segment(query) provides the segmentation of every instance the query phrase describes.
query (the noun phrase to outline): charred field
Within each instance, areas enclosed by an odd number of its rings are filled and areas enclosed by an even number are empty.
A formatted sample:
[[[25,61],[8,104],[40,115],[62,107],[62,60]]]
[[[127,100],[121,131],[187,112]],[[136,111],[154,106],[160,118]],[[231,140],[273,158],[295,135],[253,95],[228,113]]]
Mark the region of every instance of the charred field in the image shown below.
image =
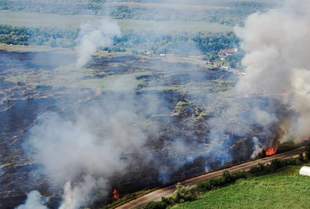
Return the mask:
[[[209,112],[204,108],[207,104],[205,95],[199,95],[200,91],[190,95],[184,86],[194,80],[197,86],[208,81],[208,86],[199,87],[205,89],[203,93],[210,91],[208,97],[212,94],[216,94],[215,90],[226,91],[222,86],[232,86],[236,81],[236,74],[222,69],[217,70],[202,68],[198,70],[196,75],[191,72],[173,72],[169,74],[153,68],[155,60],[131,55],[116,55],[111,57],[94,57],[87,67],[90,71],[87,76],[81,75],[82,80],[99,80],[103,82],[106,78],[131,74],[136,76],[137,81],[142,81],[143,85],[138,83],[132,96],[134,102],[139,107],[138,111],[146,116],[147,120],[157,123],[158,133],[149,136],[146,146],[153,159],[146,161],[140,154],[130,153],[122,153],[121,161],[129,161],[126,173],[120,172],[116,173],[109,179],[110,189],[117,188],[122,195],[127,194],[144,189],[167,185],[226,166],[249,160],[254,151],[253,136],[259,137],[268,147],[276,143],[278,129],[277,124],[270,128],[270,133],[263,132],[260,127],[253,128],[253,132],[247,136],[241,136],[230,134],[234,143],[230,144],[226,151],[233,156],[231,161],[221,162],[220,158],[205,155],[209,141],[206,137],[209,133],[208,120],[212,119],[218,112]],[[81,95],[71,95],[70,86],[59,86],[51,80],[54,76],[53,72],[56,67],[52,63],[41,65],[38,61],[37,56],[44,57],[59,56],[54,54],[47,53],[9,52],[1,51],[1,58],[11,62],[3,62],[1,76],[1,94],[7,96],[2,100],[1,109],[1,138],[6,139],[1,142],[1,208],[12,208],[24,201],[27,193],[33,190],[39,190],[43,194],[52,195],[51,203],[54,208],[61,197],[61,191],[50,187],[45,175],[41,171],[41,165],[34,163],[28,153],[25,153],[25,142],[29,136],[29,130],[38,123],[38,117],[46,112],[56,112],[70,118],[75,108],[84,111],[91,111],[93,105],[110,105],[107,99],[125,101],[128,93],[124,89],[98,92],[101,85],[88,87],[79,90]],[[253,103],[261,102],[262,107],[277,104],[276,98],[274,101],[263,97],[243,98],[243,103]],[[160,61],[162,66],[169,68],[185,69],[192,67],[193,63],[167,63],[164,58],[156,58],[156,62]],[[150,97],[158,99],[157,108],[149,112],[142,109]],[[288,116],[288,112],[278,112],[279,115]],[[204,101],[202,106],[194,105],[193,101],[200,105],[200,100]],[[192,150],[187,150],[183,144],[190,146]],[[180,146],[179,150],[175,150],[175,146]]]
[[[121,196],[142,190],[170,185],[188,178],[261,157],[272,151],[272,155],[283,148],[283,143],[294,145],[304,142],[310,134],[305,126],[308,114],[306,88],[299,75],[285,77],[282,84],[280,77],[286,75],[277,70],[279,65],[288,71],[294,67],[301,69],[308,67],[305,61],[284,63],[275,63],[265,57],[251,58],[255,55],[272,54],[274,48],[292,49],[291,45],[276,46],[263,54],[248,34],[254,34],[252,24],[256,19],[255,15],[266,14],[279,6],[278,1],[240,1],[231,0],[181,1],[103,1],[50,1],[8,0],[0,4],[0,202],[0,209],[28,209],[36,206],[42,208],[79,209],[91,206],[101,206],[114,201],[114,190]],[[302,66],[291,66],[300,62]],[[301,87],[300,93],[295,93]]]

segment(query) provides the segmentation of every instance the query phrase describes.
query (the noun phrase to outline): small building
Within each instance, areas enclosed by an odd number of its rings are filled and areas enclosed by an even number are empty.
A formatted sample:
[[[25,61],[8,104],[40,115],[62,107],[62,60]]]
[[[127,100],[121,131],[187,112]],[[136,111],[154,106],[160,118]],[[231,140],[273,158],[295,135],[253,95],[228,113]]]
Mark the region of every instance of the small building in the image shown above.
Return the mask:
[[[310,176],[310,167],[306,166],[304,166],[300,169],[299,174],[302,176]]]

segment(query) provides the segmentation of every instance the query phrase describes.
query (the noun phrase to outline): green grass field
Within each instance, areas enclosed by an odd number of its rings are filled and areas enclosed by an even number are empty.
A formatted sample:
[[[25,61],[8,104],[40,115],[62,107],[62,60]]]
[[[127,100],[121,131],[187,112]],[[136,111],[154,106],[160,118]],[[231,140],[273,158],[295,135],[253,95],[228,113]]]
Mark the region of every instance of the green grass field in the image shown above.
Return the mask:
[[[303,177],[298,175],[298,173],[300,166],[295,166],[284,169],[280,172],[270,175],[252,178],[245,180],[239,180],[233,185],[216,190],[205,193],[199,200],[174,206],[173,209],[255,209],[310,209],[310,177]]]

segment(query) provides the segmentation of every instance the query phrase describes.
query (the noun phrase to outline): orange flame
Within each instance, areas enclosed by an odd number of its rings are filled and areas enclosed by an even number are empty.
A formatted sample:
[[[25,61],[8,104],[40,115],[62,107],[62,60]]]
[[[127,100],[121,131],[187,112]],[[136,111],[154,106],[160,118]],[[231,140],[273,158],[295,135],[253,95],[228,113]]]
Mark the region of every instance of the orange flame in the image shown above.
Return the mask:
[[[265,152],[266,156],[272,156],[276,154],[277,153],[277,149],[274,147],[269,147],[271,148],[267,148]]]
[[[112,193],[112,197],[114,201],[116,201],[120,199],[120,195],[118,191],[116,190],[118,189],[114,189]]]

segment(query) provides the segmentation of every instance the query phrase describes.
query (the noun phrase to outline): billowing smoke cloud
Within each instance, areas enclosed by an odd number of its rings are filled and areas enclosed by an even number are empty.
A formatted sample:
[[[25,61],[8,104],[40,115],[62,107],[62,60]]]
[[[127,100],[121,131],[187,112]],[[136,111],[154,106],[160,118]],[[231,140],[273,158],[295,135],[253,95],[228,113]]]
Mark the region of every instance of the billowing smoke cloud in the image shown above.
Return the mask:
[[[248,136],[254,135],[255,128],[260,127],[270,137],[275,135],[271,132],[276,130],[270,128],[276,124],[281,128],[289,130],[281,130],[285,134],[280,135],[282,141],[291,139],[302,140],[309,137],[310,131],[308,127],[310,110],[309,101],[310,97],[308,80],[310,75],[310,63],[308,57],[310,53],[310,17],[309,12],[310,6],[310,2],[306,0],[300,1],[286,1],[282,7],[262,13],[256,13],[249,16],[245,22],[244,27],[237,27],[235,30],[242,42],[242,48],[245,53],[242,63],[246,74],[240,77],[236,87],[223,96],[221,95],[215,99],[215,104],[211,105],[214,110],[216,106],[224,107],[220,112],[219,117],[214,118],[209,121],[209,125],[211,130],[209,136],[211,140],[209,151],[211,155],[216,156],[224,163],[233,160],[228,151],[230,146],[234,144],[236,139]],[[269,142],[261,142],[262,139],[258,135],[253,138],[253,151],[252,158],[258,155],[261,151],[269,146],[273,146],[271,137]],[[278,101],[297,115],[291,116],[289,125],[282,118],[278,118],[277,112],[282,108],[271,101]],[[259,102],[260,98],[265,98],[272,102],[266,104]]]
[[[32,129],[30,142],[37,151],[34,155],[34,160],[44,165],[51,178],[61,184],[79,177],[80,173],[85,173],[104,176],[108,177],[116,171],[124,169],[126,165],[119,159],[124,151],[129,152],[134,152],[143,146],[146,136],[144,130],[142,130],[144,119],[135,114],[130,104],[122,104],[123,107],[117,106],[120,108],[127,108],[118,110],[114,107],[101,107],[94,105],[86,109],[88,111],[77,112],[74,121],[66,120],[61,116],[54,114],[48,114],[41,117],[39,125]],[[113,105],[113,98],[109,97],[110,101],[101,105]],[[57,156],[53,153],[57,150]],[[128,97],[126,101],[130,102]],[[108,112],[113,110],[113,113]]]
[[[288,104],[299,115],[292,121],[290,133],[294,138],[303,139],[309,136],[310,130],[308,127],[310,115],[310,108],[309,104],[310,98],[308,81],[310,74],[310,64],[309,60],[310,48],[310,13],[309,15],[310,3],[308,0],[294,1],[291,0],[286,2],[282,8],[271,10],[265,13],[259,13],[251,15],[247,20],[243,28],[237,28],[236,32],[243,41],[243,48],[246,54],[242,62],[247,74],[239,80],[237,91],[240,95],[249,94],[265,95],[271,97],[279,97],[284,104]]]
[[[34,150],[33,157],[34,161],[43,165],[47,174],[50,178],[52,183],[59,185],[64,185],[64,200],[61,209],[73,209],[85,206],[97,197],[91,193],[98,190],[105,192],[109,190],[108,179],[112,177],[115,173],[125,171],[131,161],[130,157],[132,153],[138,154],[141,150],[145,151],[144,146],[149,136],[147,135],[154,130],[153,126],[150,131],[146,130],[146,119],[137,113],[138,109],[132,105],[134,105],[130,92],[127,92],[127,96],[123,96],[124,102],[120,102],[119,98],[113,96],[109,97],[104,97],[105,102],[75,111],[72,119],[66,119],[56,113],[51,113],[41,116],[36,127],[32,129],[29,143]],[[101,197],[107,194],[103,193]]]

